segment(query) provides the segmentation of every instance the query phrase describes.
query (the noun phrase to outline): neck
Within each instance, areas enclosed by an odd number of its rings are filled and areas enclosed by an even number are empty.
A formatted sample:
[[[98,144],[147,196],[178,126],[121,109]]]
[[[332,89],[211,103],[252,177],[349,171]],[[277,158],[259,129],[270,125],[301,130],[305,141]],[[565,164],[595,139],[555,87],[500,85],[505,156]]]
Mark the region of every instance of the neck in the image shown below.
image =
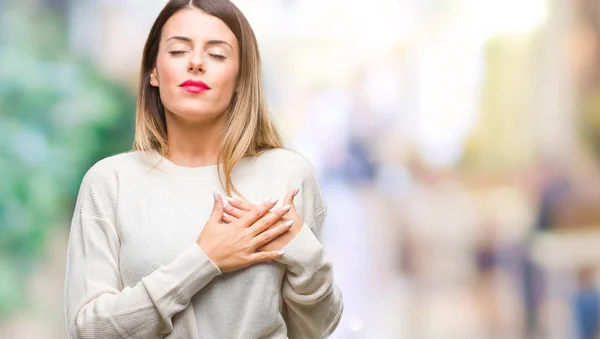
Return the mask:
[[[227,114],[220,114],[217,118],[190,123],[171,113],[167,113],[166,118],[169,150],[166,156],[170,161],[178,165],[188,167],[197,167],[215,165],[217,164],[220,147],[220,142],[225,126]]]

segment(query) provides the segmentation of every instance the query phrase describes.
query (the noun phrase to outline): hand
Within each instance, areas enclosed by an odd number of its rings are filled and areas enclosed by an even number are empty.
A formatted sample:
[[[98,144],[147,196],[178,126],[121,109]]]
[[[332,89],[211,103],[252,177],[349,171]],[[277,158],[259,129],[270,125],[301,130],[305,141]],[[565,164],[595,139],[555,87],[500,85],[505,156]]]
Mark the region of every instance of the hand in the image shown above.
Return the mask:
[[[257,252],[258,249],[285,233],[289,232],[290,228],[288,224],[278,222],[289,210],[292,206],[285,206],[273,212],[268,212],[278,203],[276,199],[264,203],[247,210],[243,217],[237,219],[233,222],[226,224],[221,223],[223,212],[223,202],[220,196],[215,193],[213,210],[211,216],[205,225],[196,242],[199,247],[205,252],[209,259],[215,263],[222,272],[228,272],[249,266],[256,263],[280,258],[284,254],[281,250],[263,251]]]
[[[273,229],[280,227],[287,222],[293,222],[290,230],[283,233],[258,249],[258,251],[263,252],[277,251],[282,249],[291,242],[300,231],[304,223],[300,216],[298,214],[293,204],[293,201],[299,189],[294,189],[287,194],[283,202],[285,206],[292,206],[286,215],[273,225]],[[234,223],[243,218],[254,209],[257,207],[249,202],[244,202],[237,199],[227,198],[229,204],[224,206],[223,221],[227,223]],[[277,211],[273,212],[268,212],[267,215],[277,213]]]

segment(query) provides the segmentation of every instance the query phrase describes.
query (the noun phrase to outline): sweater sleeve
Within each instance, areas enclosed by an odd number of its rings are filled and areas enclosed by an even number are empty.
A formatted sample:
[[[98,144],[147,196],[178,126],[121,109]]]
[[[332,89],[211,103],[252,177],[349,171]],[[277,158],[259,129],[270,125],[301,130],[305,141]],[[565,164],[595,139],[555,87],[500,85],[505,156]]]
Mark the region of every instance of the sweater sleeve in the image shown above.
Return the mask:
[[[192,244],[170,263],[156,270],[131,287],[124,287],[120,278],[119,265],[119,252],[120,244],[116,223],[118,181],[116,172],[104,163],[100,162],[90,169],[82,182],[72,221],[68,246],[65,282],[65,317],[69,338],[152,338],[163,337],[173,330],[172,317],[186,307],[193,296],[221,272],[196,244]]]
[[[330,259],[325,255],[321,234],[326,214],[326,210],[315,175],[311,168],[302,177],[299,194],[295,197],[295,207],[305,223],[297,236],[284,248],[285,254],[279,261],[285,264],[287,268],[282,287],[282,293],[284,301],[283,315],[287,325],[289,339],[307,339],[326,338],[334,331],[340,320],[343,308],[342,294],[334,281],[332,266]]]

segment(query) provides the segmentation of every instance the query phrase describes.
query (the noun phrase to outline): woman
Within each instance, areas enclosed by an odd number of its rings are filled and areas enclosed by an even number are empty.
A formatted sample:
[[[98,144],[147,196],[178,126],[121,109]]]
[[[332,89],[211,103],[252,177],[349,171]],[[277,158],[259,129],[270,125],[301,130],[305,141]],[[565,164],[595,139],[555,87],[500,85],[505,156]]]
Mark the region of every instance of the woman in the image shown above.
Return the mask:
[[[65,291],[66,321],[71,338],[324,338],[335,329],[342,313],[342,295],[333,281],[331,263],[324,255],[320,239],[325,213],[325,206],[312,166],[302,156],[282,148],[280,139],[268,118],[261,81],[260,60],[255,36],[243,14],[228,0],[171,0],[164,8],[153,25],[144,49],[140,80],[134,151],[107,158],[94,165],[84,177],[73,216],[68,251]],[[277,204],[277,197],[284,197],[282,204]],[[222,195],[229,196],[225,204]]]

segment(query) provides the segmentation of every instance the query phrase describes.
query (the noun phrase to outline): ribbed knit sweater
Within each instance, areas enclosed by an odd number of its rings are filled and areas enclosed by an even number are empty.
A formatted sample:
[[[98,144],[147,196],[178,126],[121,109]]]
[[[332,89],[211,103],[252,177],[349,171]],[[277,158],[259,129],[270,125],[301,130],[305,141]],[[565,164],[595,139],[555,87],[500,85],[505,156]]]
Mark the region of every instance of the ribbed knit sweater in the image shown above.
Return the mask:
[[[98,161],[86,174],[81,185],[71,225],[65,282],[65,307],[67,328],[70,338],[178,338],[239,339],[270,338],[311,339],[327,337],[338,324],[343,308],[341,292],[334,282],[331,263],[325,254],[321,238],[326,209],[313,167],[302,155],[286,149],[269,150],[258,157],[242,159],[233,170],[232,179],[235,186],[247,200],[257,204],[273,198],[282,199],[290,189],[299,188],[294,204],[304,223],[300,232],[284,249],[285,253],[281,259],[257,264],[232,272],[222,273],[195,242],[211,213],[213,202],[213,191],[224,195],[219,180],[216,165],[195,168],[178,166],[156,153],[130,152],[117,155]]]

